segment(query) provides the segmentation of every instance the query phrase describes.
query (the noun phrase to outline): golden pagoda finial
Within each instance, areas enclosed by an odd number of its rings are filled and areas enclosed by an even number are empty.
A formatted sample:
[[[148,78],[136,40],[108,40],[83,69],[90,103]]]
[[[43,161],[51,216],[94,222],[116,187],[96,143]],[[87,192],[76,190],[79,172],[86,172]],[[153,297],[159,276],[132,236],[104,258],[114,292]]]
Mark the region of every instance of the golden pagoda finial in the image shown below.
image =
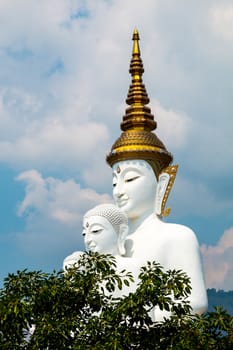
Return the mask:
[[[124,131],[134,128],[138,128],[146,130],[152,130],[156,128],[156,123],[149,107],[146,106],[150,101],[148,96],[144,85],[142,79],[142,75],[144,72],[143,63],[140,54],[139,40],[140,40],[138,31],[135,28],[133,35],[133,46],[131,62],[129,71],[132,77],[132,81],[130,85],[126,102],[130,107],[126,109],[126,113],[121,124],[121,129]]]
[[[133,35],[133,44],[132,57],[130,63],[130,67],[129,71],[132,78],[127,97],[126,102],[129,106],[126,110],[121,125],[120,124],[122,132],[120,136],[113,145],[111,151],[106,158],[107,162],[111,166],[117,162],[132,159],[141,159],[147,161],[152,167],[158,180],[160,174],[172,161],[172,155],[169,153],[164,145],[152,130],[156,129],[156,123],[150,109],[147,105],[149,102],[149,98],[142,80],[142,75],[144,72],[143,64],[140,53],[139,40],[139,33],[135,28]]]
[[[137,54],[140,55],[139,40],[140,40],[138,30],[135,28],[133,35],[133,42],[134,40],[133,49],[133,55]]]

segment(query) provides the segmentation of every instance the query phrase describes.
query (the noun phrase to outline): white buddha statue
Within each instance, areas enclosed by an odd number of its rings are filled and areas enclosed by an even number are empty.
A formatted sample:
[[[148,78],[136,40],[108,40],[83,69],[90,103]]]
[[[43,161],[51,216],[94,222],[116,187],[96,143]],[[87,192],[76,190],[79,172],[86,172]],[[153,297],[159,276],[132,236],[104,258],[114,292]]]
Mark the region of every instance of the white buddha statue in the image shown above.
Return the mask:
[[[113,146],[106,160],[113,170],[113,195],[116,205],[127,214],[129,221],[129,231],[126,241],[126,256],[134,259],[140,267],[148,261],[155,261],[161,264],[165,270],[171,269],[182,270],[190,277],[192,290],[189,300],[194,313],[204,313],[207,309],[207,297],[198,241],[193,231],[187,227],[175,224],[165,223],[162,219],[168,212],[165,208],[166,201],[176,176],[177,166],[170,165],[173,158],[164,145],[152,131],[156,128],[156,124],[148,106],[149,100],[146,90],[142,82],[143,65],[140,55],[138,31],[135,31],[133,37],[134,42],[130,70],[132,80],[126,101],[129,106],[121,124],[122,133]],[[162,320],[167,313],[159,309],[155,309],[154,320]]]
[[[83,229],[82,233],[85,245],[87,251],[96,252],[103,254],[110,254],[115,257],[119,257],[125,255],[125,241],[128,231],[128,219],[126,214],[113,204],[100,204],[85,213],[83,219]],[[64,259],[63,265],[63,269],[69,268],[75,264],[83,253],[83,251],[75,251]]]
[[[116,204],[127,213],[129,220],[129,233],[126,240],[126,256],[131,257],[141,266],[146,264],[147,261],[155,261],[160,263],[165,270],[172,269],[181,270],[187,273],[191,280],[192,291],[190,297],[190,303],[194,313],[202,313],[206,311],[207,307],[207,299],[202,267],[199,246],[197,239],[193,231],[187,227],[180,225],[163,222],[159,216],[155,213],[155,203],[158,186],[155,175],[150,165],[145,160],[131,160],[118,162],[113,165],[113,194]],[[155,320],[161,320],[167,313],[156,308]]]
[[[134,262],[134,258],[124,257],[126,252],[125,247],[125,240],[128,233],[128,220],[127,215],[123,212],[114,204],[100,204],[86,212],[83,218],[83,233],[85,246],[87,251],[100,253],[101,254],[111,254],[116,259],[116,270],[119,274],[123,270],[125,270],[132,273],[134,280],[129,286],[123,285],[120,291],[117,286],[113,294],[114,297],[119,297],[135,291],[138,280],[138,277],[140,266]],[[74,265],[83,253],[82,251],[77,251],[65,258],[63,265],[64,270]]]
[[[114,204],[100,204],[86,212],[83,218],[83,229],[82,233],[84,237],[84,241],[87,251],[96,252],[103,254],[110,254],[116,257],[119,257],[125,255],[125,240],[128,233],[128,219],[126,214],[122,211]]]

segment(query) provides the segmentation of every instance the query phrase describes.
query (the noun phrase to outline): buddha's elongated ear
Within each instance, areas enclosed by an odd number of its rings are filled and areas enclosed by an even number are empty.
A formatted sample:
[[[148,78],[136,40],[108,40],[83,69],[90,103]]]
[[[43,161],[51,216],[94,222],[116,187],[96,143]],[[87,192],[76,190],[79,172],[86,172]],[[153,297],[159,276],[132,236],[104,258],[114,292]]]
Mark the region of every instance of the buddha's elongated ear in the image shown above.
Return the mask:
[[[121,224],[119,228],[119,230],[117,242],[117,246],[119,254],[123,256],[126,253],[125,244],[126,237],[128,233],[128,225],[124,224]]]
[[[156,192],[155,213],[160,216],[168,216],[170,212],[170,208],[165,208],[166,203],[171,190],[175,180],[178,168],[178,165],[173,165],[164,169],[162,173],[160,174],[159,178]]]

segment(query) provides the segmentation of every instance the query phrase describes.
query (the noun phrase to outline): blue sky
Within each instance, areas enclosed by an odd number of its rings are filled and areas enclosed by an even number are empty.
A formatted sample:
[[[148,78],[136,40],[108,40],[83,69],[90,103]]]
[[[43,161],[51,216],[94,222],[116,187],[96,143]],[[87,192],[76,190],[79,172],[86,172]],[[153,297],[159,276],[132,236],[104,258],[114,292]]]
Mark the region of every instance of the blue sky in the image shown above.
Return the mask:
[[[111,170],[105,162],[105,157],[120,131],[119,127],[125,108],[125,100],[130,82],[128,70],[132,46],[131,38],[133,30],[137,26],[141,38],[140,45],[145,71],[143,78],[151,101],[150,106],[158,124],[156,132],[174,156],[174,161],[179,164],[179,172],[169,201],[172,211],[168,220],[189,226],[196,232],[202,251],[207,286],[228,290],[233,288],[233,149],[232,145],[233,113],[233,5],[231,0],[189,0],[144,0],[90,1],[72,0],[17,0],[13,2],[1,0],[0,7],[0,163],[1,224],[0,228],[1,258],[0,281],[9,273],[24,268],[49,271],[61,268],[65,256],[83,248],[81,232],[81,222],[83,213],[96,204],[112,200],[111,191]]]

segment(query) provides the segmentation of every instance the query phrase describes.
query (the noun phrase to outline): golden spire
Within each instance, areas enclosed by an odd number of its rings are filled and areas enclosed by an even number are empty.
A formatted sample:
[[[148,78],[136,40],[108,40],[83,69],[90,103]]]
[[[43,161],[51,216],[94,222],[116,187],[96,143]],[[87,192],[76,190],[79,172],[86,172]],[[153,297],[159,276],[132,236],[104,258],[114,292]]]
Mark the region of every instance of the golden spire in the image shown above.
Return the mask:
[[[133,48],[129,71],[132,77],[131,85],[130,85],[126,102],[129,106],[126,110],[121,125],[121,130],[123,131],[120,136],[113,145],[111,151],[106,158],[107,162],[111,166],[117,162],[132,159],[141,159],[147,161],[152,167],[157,178],[164,168],[165,168],[172,162],[172,155],[169,153],[164,145],[152,130],[156,129],[156,123],[150,109],[147,105],[149,102],[149,98],[142,80],[142,75],[144,72],[143,64],[141,59],[139,43],[139,35],[136,29],[133,34]]]
[[[149,98],[142,80],[142,75],[144,71],[143,65],[140,54],[139,41],[139,32],[135,29],[133,36],[133,43],[132,58],[130,63],[130,67],[129,71],[132,77],[132,81],[130,85],[126,102],[130,107],[126,109],[126,113],[121,124],[121,129],[124,131],[134,128],[132,129],[138,128],[150,131],[156,128],[156,123],[149,107],[144,106],[149,103]]]

